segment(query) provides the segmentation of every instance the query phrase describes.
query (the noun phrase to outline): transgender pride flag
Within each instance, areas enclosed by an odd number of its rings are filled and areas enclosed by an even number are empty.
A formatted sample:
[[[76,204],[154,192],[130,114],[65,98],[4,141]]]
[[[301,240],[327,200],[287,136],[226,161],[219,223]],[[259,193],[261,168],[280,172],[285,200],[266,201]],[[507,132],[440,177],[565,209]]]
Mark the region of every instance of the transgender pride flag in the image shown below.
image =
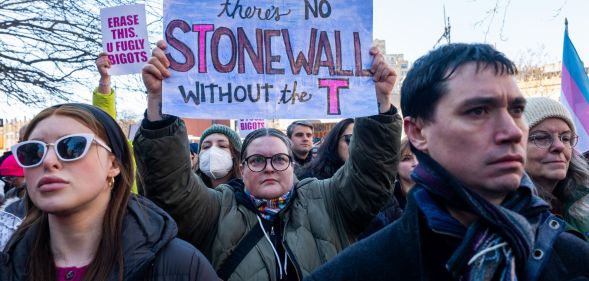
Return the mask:
[[[585,71],[584,65],[570,39],[568,33],[568,23],[565,18],[565,29],[563,53],[562,73],[561,84],[561,103],[572,113],[573,121],[575,125],[579,139],[576,149],[582,153],[589,150],[589,79]]]

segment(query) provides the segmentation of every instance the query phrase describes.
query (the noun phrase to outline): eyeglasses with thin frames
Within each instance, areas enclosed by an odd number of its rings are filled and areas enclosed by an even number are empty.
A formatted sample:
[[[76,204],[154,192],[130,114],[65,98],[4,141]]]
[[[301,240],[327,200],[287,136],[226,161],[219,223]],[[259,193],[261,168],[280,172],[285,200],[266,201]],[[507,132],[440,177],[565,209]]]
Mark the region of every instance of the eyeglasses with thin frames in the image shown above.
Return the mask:
[[[530,135],[528,139],[536,146],[540,148],[547,148],[553,145],[556,138],[551,134],[547,132],[540,131],[534,133]],[[556,136],[567,148],[572,148],[577,144],[578,140],[578,136],[571,133],[564,133]]]

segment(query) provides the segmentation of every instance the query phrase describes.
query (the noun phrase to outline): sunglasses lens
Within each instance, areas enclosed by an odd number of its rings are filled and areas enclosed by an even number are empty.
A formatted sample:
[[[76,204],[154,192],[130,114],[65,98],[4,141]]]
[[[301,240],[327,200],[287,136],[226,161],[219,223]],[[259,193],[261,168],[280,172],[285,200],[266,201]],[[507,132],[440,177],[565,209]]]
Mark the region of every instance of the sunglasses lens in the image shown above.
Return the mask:
[[[72,136],[63,139],[59,141],[56,145],[56,150],[60,157],[66,160],[75,160],[81,158],[86,150],[86,146],[88,145],[86,138],[79,136]]]
[[[15,155],[20,163],[24,166],[32,166],[36,165],[41,161],[44,154],[45,146],[39,143],[26,143],[19,146],[17,150]]]

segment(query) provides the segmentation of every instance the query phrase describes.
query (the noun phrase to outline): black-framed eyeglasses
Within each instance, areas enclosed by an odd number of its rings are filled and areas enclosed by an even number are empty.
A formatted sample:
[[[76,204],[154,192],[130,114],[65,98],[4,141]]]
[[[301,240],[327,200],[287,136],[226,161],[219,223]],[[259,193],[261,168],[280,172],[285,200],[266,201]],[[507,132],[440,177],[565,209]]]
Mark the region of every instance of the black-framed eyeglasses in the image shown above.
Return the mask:
[[[545,132],[537,132],[530,135],[528,139],[535,145],[540,148],[548,148],[554,143],[555,139],[551,133]],[[577,144],[578,140],[578,136],[571,133],[564,133],[559,135],[558,134],[558,139],[567,147],[572,148]]]
[[[353,134],[344,134],[346,135],[342,135],[341,138],[343,138],[347,145],[349,145],[351,141]]]
[[[287,169],[290,165],[292,161],[292,157],[287,154],[283,153],[279,153],[272,156],[268,157],[262,155],[256,154],[249,156],[243,161],[252,172],[260,172],[264,170],[267,165],[268,159],[270,159],[270,163],[273,169],[277,171],[283,171]]]

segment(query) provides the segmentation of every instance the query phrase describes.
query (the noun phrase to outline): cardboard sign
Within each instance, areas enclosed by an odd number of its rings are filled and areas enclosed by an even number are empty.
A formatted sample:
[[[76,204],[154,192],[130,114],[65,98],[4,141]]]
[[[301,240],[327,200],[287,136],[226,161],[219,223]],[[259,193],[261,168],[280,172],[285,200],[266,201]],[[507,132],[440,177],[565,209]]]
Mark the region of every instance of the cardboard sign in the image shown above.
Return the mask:
[[[164,80],[163,89],[163,112],[184,117],[223,119],[257,118],[274,119],[284,118],[301,119],[357,117],[377,114],[374,84],[367,70],[373,61],[368,52],[372,42],[372,0],[286,0],[282,1],[264,0],[164,0],[164,37],[168,45],[166,52],[171,64],[171,77]]]
[[[150,55],[150,49],[146,24],[145,6],[141,4],[127,5],[101,9],[100,14],[101,18],[103,45],[103,50],[107,53],[112,65],[109,71],[109,75],[121,75],[135,73],[139,73],[147,61]]]
[[[244,138],[251,132],[258,129],[266,127],[266,123],[265,119],[240,119],[238,123],[238,127],[240,136]]]

